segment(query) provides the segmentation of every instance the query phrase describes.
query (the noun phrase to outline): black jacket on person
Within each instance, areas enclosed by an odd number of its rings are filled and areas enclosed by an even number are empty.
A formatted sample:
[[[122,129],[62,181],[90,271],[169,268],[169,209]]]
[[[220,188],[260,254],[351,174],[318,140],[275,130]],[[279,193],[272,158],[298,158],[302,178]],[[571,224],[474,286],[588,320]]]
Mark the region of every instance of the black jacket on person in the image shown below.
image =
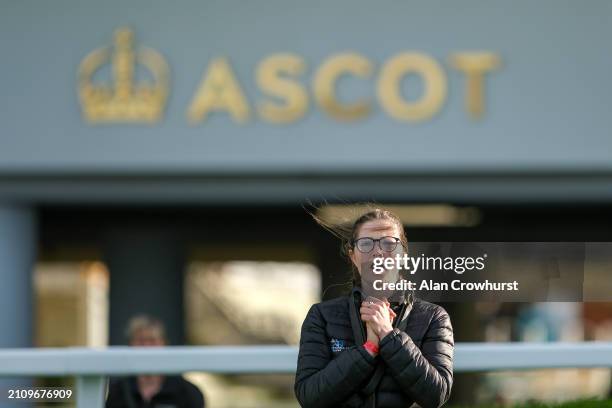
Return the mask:
[[[197,387],[180,376],[165,376],[160,390],[148,403],[143,400],[138,390],[137,381],[135,376],[121,378],[115,379],[110,383],[105,408],[204,408],[205,404],[203,395]]]
[[[361,291],[356,287],[350,295],[315,304],[310,308],[302,327],[295,385],[295,395],[303,408],[347,407],[386,408],[409,407],[415,402],[423,408],[436,408],[442,406],[450,396],[453,379],[453,360],[454,348],[453,331],[448,313],[440,306],[409,296],[403,301],[403,309],[395,320],[393,331],[380,341],[378,356],[372,357],[363,346],[365,339],[365,327],[360,317]]]

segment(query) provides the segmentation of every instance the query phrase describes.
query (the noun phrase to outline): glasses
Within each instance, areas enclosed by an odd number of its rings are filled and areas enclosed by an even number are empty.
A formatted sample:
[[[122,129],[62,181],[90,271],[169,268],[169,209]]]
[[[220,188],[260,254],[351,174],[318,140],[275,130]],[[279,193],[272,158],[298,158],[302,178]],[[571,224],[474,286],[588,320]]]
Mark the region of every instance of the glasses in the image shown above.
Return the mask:
[[[377,241],[381,250],[386,252],[390,252],[395,250],[400,240],[399,238],[390,236],[386,236],[378,239],[374,239],[369,237],[364,237],[353,241],[353,246],[358,250],[363,253],[367,253],[371,252],[374,248]]]

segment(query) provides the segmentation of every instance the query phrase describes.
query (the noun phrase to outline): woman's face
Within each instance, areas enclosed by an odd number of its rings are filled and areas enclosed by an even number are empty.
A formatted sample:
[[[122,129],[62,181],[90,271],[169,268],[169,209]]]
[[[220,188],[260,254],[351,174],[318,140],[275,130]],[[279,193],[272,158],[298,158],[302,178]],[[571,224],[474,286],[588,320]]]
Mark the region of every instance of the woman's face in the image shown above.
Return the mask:
[[[383,219],[366,221],[359,229],[357,234],[355,240],[366,237],[377,239],[384,237],[390,237],[401,238],[399,227],[394,221]],[[369,252],[364,253],[358,250],[356,246],[349,250],[349,255],[351,260],[357,268],[363,277],[364,267],[371,271],[374,259],[380,257],[386,258],[395,256],[398,251],[402,251],[401,242],[397,244],[396,249],[391,251],[384,251],[381,247],[381,242],[376,242],[373,249]]]

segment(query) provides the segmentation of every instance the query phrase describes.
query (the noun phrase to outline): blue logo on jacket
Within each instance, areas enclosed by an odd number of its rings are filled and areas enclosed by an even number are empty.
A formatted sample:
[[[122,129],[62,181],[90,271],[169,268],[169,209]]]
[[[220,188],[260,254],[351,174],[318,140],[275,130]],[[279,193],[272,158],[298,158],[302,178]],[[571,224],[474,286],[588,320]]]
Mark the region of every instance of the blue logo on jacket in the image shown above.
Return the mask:
[[[333,338],[330,340],[331,348],[332,352],[336,353],[339,352],[344,351],[342,350],[346,349],[345,340],[337,339]]]

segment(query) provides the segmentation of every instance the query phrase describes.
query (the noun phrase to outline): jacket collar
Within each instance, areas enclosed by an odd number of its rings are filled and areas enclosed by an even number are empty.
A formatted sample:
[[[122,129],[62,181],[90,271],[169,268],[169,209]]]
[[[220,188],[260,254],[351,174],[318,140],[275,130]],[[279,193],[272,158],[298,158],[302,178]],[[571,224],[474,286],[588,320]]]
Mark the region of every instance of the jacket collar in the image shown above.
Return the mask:
[[[411,304],[415,302],[415,295],[414,291],[403,290],[401,296],[401,300],[397,303],[402,304],[407,303]],[[364,299],[367,297],[365,293],[361,287],[357,285],[354,285],[351,291],[350,297],[359,296],[359,299]]]
[[[365,342],[365,330],[363,322],[361,320],[358,308],[362,300],[366,297],[362,289],[358,286],[354,286],[348,298],[349,304],[349,312],[351,324],[355,340],[359,342]],[[403,313],[395,322],[394,327],[404,331],[406,327],[408,318],[414,302],[414,292],[404,292],[403,301],[401,302]]]

